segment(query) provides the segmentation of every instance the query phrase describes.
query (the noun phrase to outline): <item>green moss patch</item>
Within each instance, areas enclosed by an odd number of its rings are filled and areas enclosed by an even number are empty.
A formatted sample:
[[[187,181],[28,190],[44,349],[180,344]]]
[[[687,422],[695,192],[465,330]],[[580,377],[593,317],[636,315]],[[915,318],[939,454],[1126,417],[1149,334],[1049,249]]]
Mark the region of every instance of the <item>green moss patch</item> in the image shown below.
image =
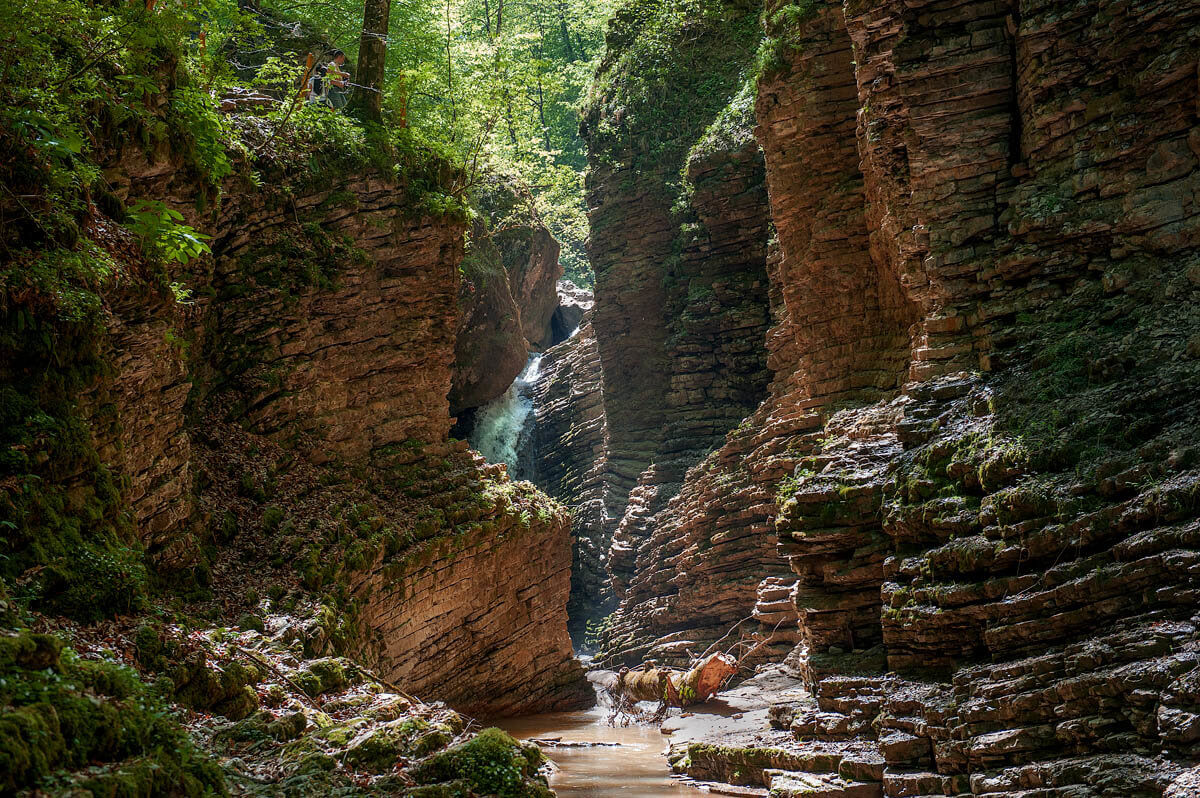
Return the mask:
[[[443,787],[446,793],[431,793],[466,797],[471,794],[492,795],[502,798],[550,798],[553,794],[538,771],[545,760],[537,746],[519,743],[500,729],[488,728],[471,740],[433,755],[413,769],[412,774],[418,784],[427,785],[449,783]]]
[[[182,727],[169,716],[161,698],[129,668],[113,663],[82,660],[51,636],[19,633],[0,637],[0,763],[0,790],[14,791],[39,787],[54,792],[71,788],[91,789],[96,795],[138,795],[169,794],[183,796],[222,795],[226,793],[220,769],[197,753]]]

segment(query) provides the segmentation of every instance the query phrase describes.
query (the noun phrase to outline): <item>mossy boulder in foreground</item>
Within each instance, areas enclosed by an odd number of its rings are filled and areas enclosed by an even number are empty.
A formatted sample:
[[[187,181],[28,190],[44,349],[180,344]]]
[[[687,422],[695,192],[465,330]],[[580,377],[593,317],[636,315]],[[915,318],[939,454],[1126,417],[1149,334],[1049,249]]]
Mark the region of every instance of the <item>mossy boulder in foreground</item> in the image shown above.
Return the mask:
[[[0,792],[7,794],[37,786],[54,794],[80,788],[96,795],[155,795],[202,796],[227,794],[222,773],[217,765],[198,754],[181,726],[169,716],[160,697],[129,668],[112,662],[84,661],[53,636],[19,633],[0,637],[0,751]]]
[[[470,740],[429,757],[412,771],[413,778],[425,787],[413,794],[432,798],[438,796],[461,798],[472,795],[494,795],[500,798],[551,798],[553,794],[546,785],[545,778],[537,772],[545,761],[536,745],[519,743],[500,729],[489,728]]]

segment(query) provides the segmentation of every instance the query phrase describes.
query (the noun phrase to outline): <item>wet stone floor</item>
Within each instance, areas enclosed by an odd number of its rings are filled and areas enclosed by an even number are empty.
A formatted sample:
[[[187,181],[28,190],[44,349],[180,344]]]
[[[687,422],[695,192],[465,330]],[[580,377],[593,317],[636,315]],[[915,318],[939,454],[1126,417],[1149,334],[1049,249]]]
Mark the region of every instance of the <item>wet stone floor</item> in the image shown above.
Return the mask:
[[[610,709],[602,702],[588,711],[549,714],[504,720],[500,725],[516,738],[536,741],[555,765],[549,784],[561,798],[677,798],[712,795],[710,788],[672,778],[665,753],[669,745],[700,739],[712,741],[738,739],[742,745],[767,726],[766,696],[779,697],[802,694],[798,681],[766,673],[681,716],[677,714],[662,725],[609,725]],[[754,794],[758,791],[739,791],[735,794]]]

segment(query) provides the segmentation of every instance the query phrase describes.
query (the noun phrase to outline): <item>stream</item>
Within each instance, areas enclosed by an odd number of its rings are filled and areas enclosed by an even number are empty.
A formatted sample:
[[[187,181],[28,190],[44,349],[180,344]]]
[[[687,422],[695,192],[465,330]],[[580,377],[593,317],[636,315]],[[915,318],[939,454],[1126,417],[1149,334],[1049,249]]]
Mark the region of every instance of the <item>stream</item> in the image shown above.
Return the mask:
[[[668,763],[663,755],[669,740],[656,726],[609,727],[607,707],[598,706],[592,710],[540,715],[506,720],[500,724],[515,738],[545,740],[559,738],[565,743],[602,743],[584,747],[551,746],[543,744],[543,752],[558,766],[550,778],[550,785],[561,798],[602,798],[616,796],[623,798],[661,798],[665,796],[701,796],[705,792],[670,779]]]
[[[720,698],[668,723],[672,737],[655,725],[609,726],[610,708],[601,700],[592,710],[546,714],[501,720],[498,725],[518,739],[536,741],[555,766],[548,782],[560,798],[687,798],[710,794],[708,790],[671,778],[665,752],[671,740],[692,739],[704,732],[717,731],[737,723],[734,718],[744,718],[755,727],[766,726],[766,706],[734,706]],[[536,470],[530,460],[531,439],[536,421],[533,392],[540,375],[542,354],[532,353],[525,368],[503,395],[478,409],[468,438],[472,447],[494,463],[507,463],[510,475],[517,479],[534,479]],[[760,710],[744,716],[745,709]]]
[[[768,707],[772,701],[797,702],[808,696],[801,681],[775,665],[685,713],[672,715],[660,726],[656,724],[613,728],[608,725],[609,708],[603,700],[592,710],[538,715],[499,721],[499,725],[516,738],[537,741],[548,758],[558,767],[550,778],[550,785],[561,798],[682,798],[718,794],[748,796],[766,796],[765,788],[738,788],[672,779],[665,753],[669,745],[698,740],[743,746],[769,747],[778,743],[778,736],[791,737],[785,732],[771,732]],[[558,737],[559,745],[549,744]]]

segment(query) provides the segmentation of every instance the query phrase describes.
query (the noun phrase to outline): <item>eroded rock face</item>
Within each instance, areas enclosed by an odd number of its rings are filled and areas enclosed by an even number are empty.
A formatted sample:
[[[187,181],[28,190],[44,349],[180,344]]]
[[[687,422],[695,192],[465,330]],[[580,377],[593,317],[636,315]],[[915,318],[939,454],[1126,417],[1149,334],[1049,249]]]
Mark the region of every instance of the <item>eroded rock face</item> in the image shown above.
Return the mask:
[[[101,457],[130,483],[125,495],[136,529],[162,568],[201,564],[197,534],[239,553],[220,560],[259,567],[314,591],[333,590],[353,601],[336,624],[339,636],[305,639],[306,655],[353,653],[405,689],[474,713],[493,715],[579,708],[595,697],[573,655],[565,621],[572,561],[569,519],[561,506],[448,441],[450,391],[457,333],[463,224],[453,218],[413,218],[405,188],[368,171],[331,186],[306,185],[283,170],[258,191],[229,187],[218,216],[191,216],[193,223],[214,233],[212,261],[183,277],[198,299],[182,309],[138,295],[114,304],[106,339],[111,372],[89,415]],[[142,166],[129,180],[142,192],[175,185],[168,169]],[[269,544],[239,543],[250,528]]]
[[[233,413],[254,433],[294,447],[316,465],[330,460],[365,468],[364,487],[378,507],[393,503],[392,490],[409,500],[395,508],[392,523],[410,529],[403,541],[348,570],[343,577],[362,601],[360,621],[384,675],[415,693],[444,700],[465,712],[494,715],[579,707],[593,700],[565,631],[571,556],[569,521],[562,509],[537,496],[523,498],[500,469],[445,450],[450,423],[448,400],[455,345],[462,228],[454,222],[407,219],[403,196],[392,186],[369,179],[340,186],[338,192],[296,199],[296,205],[317,220],[295,232],[289,216],[231,220],[229,229],[243,231],[216,240],[218,301],[209,312],[213,339],[242,345],[215,347],[218,374],[235,376]],[[328,261],[309,265],[319,271],[315,284],[265,283],[266,276],[298,266],[286,258],[289,235],[306,234]],[[224,408],[227,394],[217,382],[209,402]],[[285,242],[258,249],[251,242]]]
[[[560,246],[547,229],[539,223],[532,222],[527,226],[519,229],[507,230],[500,234],[499,243],[515,299],[521,311],[522,332],[534,349],[543,350],[554,343],[552,322],[558,303],[557,283],[563,272],[559,262]]]
[[[672,25],[667,19],[642,19],[660,9],[629,8],[619,13],[610,30],[610,47],[598,79],[605,87],[583,122],[589,145],[590,256],[596,272],[595,326],[605,380],[604,401],[609,423],[608,466],[621,513],[608,565],[615,594],[632,602],[662,595],[663,584],[649,573],[666,560],[639,561],[660,513],[680,488],[686,471],[714,448],[764,397],[768,376],[763,339],[768,323],[766,264],[769,229],[762,155],[751,134],[752,94],[745,78],[757,32],[757,8],[734,2],[707,9],[687,25],[688,46],[657,70],[644,72],[626,62],[648,45],[637,38],[645,26]],[[712,73],[695,70],[692,58],[707,60]],[[659,99],[651,108],[644,99],[651,95]],[[699,86],[706,73],[715,82]]]
[[[301,435],[309,440],[308,455],[317,461],[362,459],[374,450],[412,440],[428,443],[444,440],[450,428],[449,407],[442,387],[449,383],[456,332],[457,266],[462,257],[462,231],[460,225],[407,219],[403,195],[388,181],[368,177],[325,191],[277,204],[230,202],[213,245],[216,261],[212,287],[216,294],[205,321],[209,339],[200,342],[220,380],[236,379],[245,403],[244,417],[256,432],[276,437]],[[295,225],[294,213],[304,213],[309,222]]]
[[[113,365],[111,381],[100,386],[83,403],[98,455],[112,470],[129,478],[128,497],[138,535],[156,564],[165,570],[175,570],[196,561],[198,546],[187,526],[193,515],[190,435],[185,422],[185,408],[192,381],[180,358],[179,346],[184,345],[178,319],[166,302],[147,301],[144,296],[129,296],[113,302],[108,322],[107,357]]]
[[[779,248],[772,264],[771,396],[720,450],[688,473],[677,498],[653,522],[637,560],[609,647],[610,658],[674,655],[753,611],[764,632],[795,617],[788,665],[807,681],[813,699],[774,708],[771,763],[789,773],[759,772],[754,783],[780,795],[1176,795],[1195,782],[1197,698],[1191,676],[1200,664],[1196,535],[1200,416],[1195,338],[1200,213],[1192,198],[1200,183],[1195,102],[1200,10],[1171,3],[938,2],[852,2],[768,7],[767,32],[785,46],[759,82],[757,115]],[[720,753],[732,771],[745,754]],[[777,605],[786,590],[793,612]]]
[[[465,278],[459,292],[460,311],[454,375],[450,400],[453,415],[484,405],[502,395],[523,369],[530,351],[543,351],[556,342],[554,321],[559,303],[558,280],[563,274],[559,259],[560,246],[533,211],[527,187],[495,177],[479,190],[478,202],[482,216],[474,222],[470,235],[470,250],[463,264]]]
[[[567,635],[566,610],[571,589],[572,546],[571,517],[561,505],[540,506],[548,501],[527,483],[509,483],[502,466],[487,465],[478,457],[469,470],[442,478],[450,489],[430,497],[434,504],[463,490],[482,490],[490,505],[480,513],[483,520],[464,533],[420,543],[396,557],[381,559],[372,570],[355,579],[355,592],[365,597],[365,625],[380,635],[382,668],[387,677],[417,694],[435,697],[468,714],[488,717],[571,710],[592,705],[595,699]]]
[[[549,349],[541,361],[541,375],[533,395],[535,419],[534,458],[538,481],[549,494],[571,507],[574,547],[568,615],[572,638],[582,644],[588,623],[609,614],[614,603],[605,566],[619,509],[606,465],[607,428],[602,395],[603,379],[594,328],[586,315],[575,336]]]
[[[554,343],[560,343],[568,339],[582,324],[585,313],[594,307],[594,296],[592,292],[577,286],[569,280],[561,280],[557,283],[558,303],[551,321]]]
[[[520,373],[528,357],[528,343],[523,333],[521,311],[514,299],[500,253],[483,220],[476,220],[472,227],[470,250],[463,264],[464,278],[458,290],[459,313],[455,349],[455,363],[450,396],[451,412],[456,416],[466,410],[481,406],[504,393]]]

